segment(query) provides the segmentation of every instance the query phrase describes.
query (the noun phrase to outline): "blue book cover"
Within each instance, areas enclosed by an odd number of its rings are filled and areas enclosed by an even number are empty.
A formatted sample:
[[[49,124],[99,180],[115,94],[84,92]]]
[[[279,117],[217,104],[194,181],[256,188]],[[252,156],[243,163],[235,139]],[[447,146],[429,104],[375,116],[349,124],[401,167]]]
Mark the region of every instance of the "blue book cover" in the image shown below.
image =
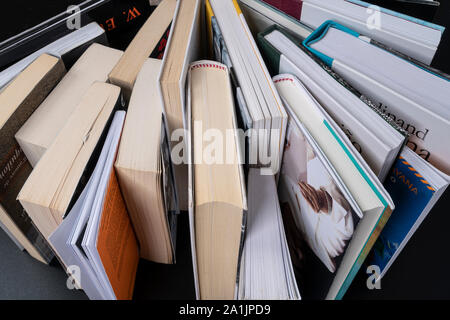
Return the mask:
[[[391,196],[396,207],[387,223],[376,242],[367,260],[368,265],[375,265],[380,268],[381,276],[385,273],[390,265],[389,262],[396,257],[408,240],[407,236],[409,232],[420,217],[425,208],[433,196],[435,191],[416,169],[401,156],[398,157],[384,185],[386,190]]]

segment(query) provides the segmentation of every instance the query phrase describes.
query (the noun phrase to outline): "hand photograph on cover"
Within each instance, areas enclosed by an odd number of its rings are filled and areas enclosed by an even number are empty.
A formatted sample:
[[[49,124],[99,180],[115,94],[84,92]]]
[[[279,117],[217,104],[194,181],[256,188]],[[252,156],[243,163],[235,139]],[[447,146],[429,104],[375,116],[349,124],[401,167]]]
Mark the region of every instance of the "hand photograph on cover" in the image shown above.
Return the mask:
[[[289,125],[287,135],[281,177],[281,182],[284,186],[293,217],[305,240],[331,273],[336,272],[336,258],[341,256],[344,252],[348,242],[352,237],[355,225],[351,207],[306,139],[300,130],[294,125]]]

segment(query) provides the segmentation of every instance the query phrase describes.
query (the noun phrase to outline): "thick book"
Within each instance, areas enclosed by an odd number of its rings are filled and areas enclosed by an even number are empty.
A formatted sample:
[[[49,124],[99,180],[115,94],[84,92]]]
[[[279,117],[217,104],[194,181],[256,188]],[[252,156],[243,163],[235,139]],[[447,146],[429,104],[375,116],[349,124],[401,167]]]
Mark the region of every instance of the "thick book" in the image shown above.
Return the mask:
[[[178,205],[170,156],[165,123],[162,119],[162,108],[158,90],[158,77],[161,66],[161,60],[148,58],[144,63],[135,83],[128,109],[115,167],[123,195],[135,229],[140,246],[140,254],[142,258],[159,263],[175,263],[176,224],[178,213]]]
[[[405,148],[395,163],[384,185],[387,191],[391,194],[392,198],[396,205],[396,208],[376,242],[366,262],[370,266],[377,266],[379,269],[379,280],[384,276],[426,217],[433,214],[433,208],[438,201],[448,201],[450,194],[447,189],[450,182],[450,177],[437,170],[410,149]],[[440,214],[440,212],[435,212],[435,214]]]
[[[285,74],[274,77],[274,81],[292,119],[298,127],[304,127],[303,134],[313,148],[296,149],[293,143],[301,145],[302,135],[297,135],[294,142],[288,135],[280,178],[280,195],[282,203],[288,201],[292,213],[297,220],[296,225],[302,232],[302,239],[323,263],[322,269],[309,263],[305,268],[315,271],[305,272],[302,279],[308,283],[302,287],[301,280],[299,286],[303,297],[316,298],[341,299],[360,268],[394,208],[392,200],[380,182],[353,146],[348,138],[295,76]],[[327,176],[314,170],[323,171],[324,166],[327,170]]]
[[[98,156],[98,149],[101,148],[99,141],[104,141],[104,132],[110,123],[114,110],[121,105],[120,88],[110,84],[95,82],[88,90],[50,147],[35,167],[18,195],[18,199],[42,234],[47,239],[59,226],[86,184],[93,167]]]
[[[211,13],[215,18],[228,50],[229,56],[238,85],[241,89],[243,99],[252,123],[252,128],[247,134],[249,138],[249,164],[253,166],[264,167],[275,175],[278,171],[282,157],[284,140],[286,128],[287,115],[257,46],[237,1],[221,1],[209,0],[206,5],[211,7]]]
[[[109,73],[122,55],[122,51],[114,49],[98,44],[92,44],[83,54],[49,95],[15,135],[16,139],[33,167],[36,165],[45,152],[51,145],[74,111],[80,100],[94,82],[99,81],[103,82],[107,80]]]
[[[196,294],[197,299],[234,299],[236,295],[237,276],[239,272],[239,264],[244,235],[247,207],[245,180],[243,172],[239,138],[236,132],[236,119],[228,70],[225,65],[213,61],[203,60],[191,64],[188,81],[188,101],[187,105],[189,169],[189,209],[191,244]],[[217,137],[221,136],[226,142],[212,146],[204,139],[214,131]]]
[[[380,181],[384,180],[402,148],[406,142],[406,132],[397,124],[393,120],[379,112],[375,104],[348,84],[340,75],[334,72],[305,48],[301,44],[298,40],[292,38],[280,28],[273,26],[258,35],[257,41],[272,74],[288,73],[296,76],[324,108],[327,112],[341,127],[352,143],[355,148],[363,157],[375,174],[379,177]]]
[[[407,145],[426,160],[446,174],[450,174],[450,164],[447,160],[450,156],[450,150],[442,142],[442,137],[450,136],[450,113],[448,97],[450,93],[450,77],[425,68],[375,45],[366,37],[349,28],[334,22],[326,22],[304,41],[304,46],[313,53],[348,82],[375,103],[380,111],[392,119],[410,134]]]
[[[156,49],[164,51],[166,42],[161,43],[161,39],[164,37],[168,30],[172,21],[176,5],[176,0],[165,0],[156,8],[141,28],[128,46],[121,58],[109,75],[110,82],[121,87],[126,98],[129,99],[137,76],[142,66],[146,60]]]
[[[44,54],[35,60],[26,68],[10,83],[0,93],[0,138],[0,221],[10,234],[30,255],[43,262],[48,263],[53,255],[39,231],[34,227],[31,220],[16,198],[20,190],[31,172],[32,168],[23,151],[15,140],[14,135],[27,120],[63,76],[66,71],[63,63],[60,58]]]
[[[289,12],[295,15],[295,18],[314,29],[318,27],[328,20],[332,20],[372,38],[375,40],[406,54],[411,57],[424,63],[430,65],[438,48],[445,30],[444,27],[434,24],[387,9],[373,5],[367,2],[358,0],[336,0],[332,1],[314,0],[304,0],[300,1],[296,0],[281,1],[273,0],[262,0],[265,2],[274,5],[283,10],[287,3],[293,4],[290,8]],[[291,8],[296,8],[295,12]]]
[[[77,200],[61,224],[50,236],[50,240],[62,263],[66,268],[74,287],[83,289],[90,299],[95,300],[104,299],[130,300],[133,296],[134,286],[139,259],[139,252],[138,243],[119,186],[113,165],[115,160],[125,116],[125,111],[117,111],[109,128],[105,129],[106,137],[103,144],[99,145],[101,151],[94,163],[95,168]]]
[[[202,2],[199,0],[184,0],[177,3],[167,45],[159,78],[159,88],[162,101],[164,115],[167,121],[169,137],[174,133],[176,138],[181,140],[182,145],[177,141],[170,140],[171,151],[176,145],[183,147],[185,137],[182,131],[186,127],[185,119],[186,105],[185,103],[186,81],[189,64],[200,57],[201,49]],[[175,170],[176,185],[180,209],[186,211],[188,208],[188,196],[187,192],[188,176],[188,170],[185,160],[187,155],[180,150],[176,150],[170,154],[177,154],[180,159],[173,159]]]

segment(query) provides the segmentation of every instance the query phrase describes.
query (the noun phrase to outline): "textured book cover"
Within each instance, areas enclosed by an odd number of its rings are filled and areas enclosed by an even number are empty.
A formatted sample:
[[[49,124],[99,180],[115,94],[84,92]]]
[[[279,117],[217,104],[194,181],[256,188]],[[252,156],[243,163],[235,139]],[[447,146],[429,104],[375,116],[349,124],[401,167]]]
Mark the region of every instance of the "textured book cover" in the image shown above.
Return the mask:
[[[37,229],[33,225],[31,220],[16,198],[18,194],[31,172],[32,168],[23,151],[15,140],[14,135],[21,127],[65,73],[65,69],[61,59],[46,75],[30,93],[16,110],[3,125],[0,129],[0,138],[1,136],[0,148],[0,210],[3,210],[13,221],[27,239],[34,245],[45,262],[49,262],[53,258],[53,254],[47,245],[44,239]]]

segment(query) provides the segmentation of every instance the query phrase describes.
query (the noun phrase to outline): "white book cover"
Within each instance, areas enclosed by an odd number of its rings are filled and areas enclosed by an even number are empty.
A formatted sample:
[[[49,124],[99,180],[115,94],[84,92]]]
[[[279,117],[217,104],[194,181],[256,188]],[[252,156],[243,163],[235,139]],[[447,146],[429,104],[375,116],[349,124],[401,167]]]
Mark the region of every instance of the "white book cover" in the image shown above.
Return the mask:
[[[381,112],[388,116],[409,133],[410,137],[407,145],[422,157],[446,174],[450,174],[450,150],[442,141],[442,137],[450,137],[450,82],[447,78],[418,66],[372,44],[353,30],[334,22],[328,22],[323,25],[304,41],[305,46],[341,76],[354,87],[373,101]]]

